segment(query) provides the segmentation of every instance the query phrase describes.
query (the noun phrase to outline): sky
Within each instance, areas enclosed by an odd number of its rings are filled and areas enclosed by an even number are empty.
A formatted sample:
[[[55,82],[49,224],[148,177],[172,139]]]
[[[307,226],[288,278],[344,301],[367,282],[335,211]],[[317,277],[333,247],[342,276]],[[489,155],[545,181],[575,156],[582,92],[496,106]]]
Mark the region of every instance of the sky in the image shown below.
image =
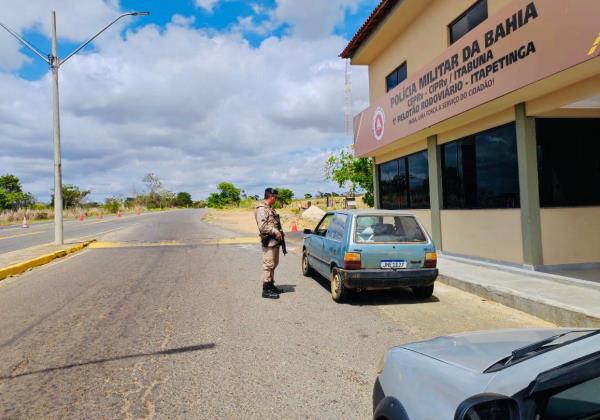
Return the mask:
[[[290,187],[298,196],[319,191],[341,191],[336,185],[323,179],[323,164],[329,155],[352,144],[352,136],[344,128],[344,61],[337,56],[377,4],[379,0],[85,0],[30,0],[23,2],[0,0],[0,19],[46,55],[50,52],[50,11],[57,11],[58,50],[62,58],[121,13],[132,11],[150,11],[150,17],[125,17],[62,66],[60,72],[60,91],[63,183],[91,190],[91,201],[102,201],[107,197],[126,197],[145,190],[141,180],[146,173],[155,173],[169,191],[189,191],[196,200],[205,198],[222,181],[232,182],[250,194],[261,194],[266,186]],[[9,173],[19,176],[24,190],[33,193],[39,201],[49,201],[53,185],[51,81],[48,66],[0,28],[0,174]],[[368,81],[365,67],[352,67],[352,116],[368,106]]]

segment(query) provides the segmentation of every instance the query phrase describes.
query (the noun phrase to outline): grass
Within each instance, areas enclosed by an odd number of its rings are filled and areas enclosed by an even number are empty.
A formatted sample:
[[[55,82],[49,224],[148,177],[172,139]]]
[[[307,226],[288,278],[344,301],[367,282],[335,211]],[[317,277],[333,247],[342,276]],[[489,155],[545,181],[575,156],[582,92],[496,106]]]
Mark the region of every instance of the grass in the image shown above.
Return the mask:
[[[0,212],[0,226],[5,226],[21,224],[25,215],[29,224],[54,220],[54,209],[49,209],[37,210],[21,209],[13,211],[4,211]],[[89,208],[87,209],[77,208],[63,210],[63,216],[64,220],[77,220],[82,213],[86,218],[91,217],[107,216],[116,213],[111,213],[102,208]],[[141,208],[142,212],[157,212],[169,210],[174,210],[174,208],[152,209]],[[136,209],[122,209],[121,214],[136,213]]]

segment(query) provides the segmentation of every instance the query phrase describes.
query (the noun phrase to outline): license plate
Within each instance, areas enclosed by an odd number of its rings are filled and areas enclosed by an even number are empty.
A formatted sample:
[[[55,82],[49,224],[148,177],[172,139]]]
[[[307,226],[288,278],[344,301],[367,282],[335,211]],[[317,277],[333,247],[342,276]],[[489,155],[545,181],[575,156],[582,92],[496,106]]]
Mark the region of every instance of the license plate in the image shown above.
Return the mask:
[[[382,260],[379,266],[383,269],[401,269],[406,268],[407,264],[406,261],[402,260]]]

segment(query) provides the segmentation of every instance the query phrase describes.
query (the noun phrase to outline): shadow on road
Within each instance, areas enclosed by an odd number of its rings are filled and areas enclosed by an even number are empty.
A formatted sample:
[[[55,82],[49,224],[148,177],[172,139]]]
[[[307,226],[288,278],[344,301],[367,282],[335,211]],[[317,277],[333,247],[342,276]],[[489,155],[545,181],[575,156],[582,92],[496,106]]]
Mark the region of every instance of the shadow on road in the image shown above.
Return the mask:
[[[349,297],[347,303],[354,306],[373,305],[384,305],[413,304],[436,303],[440,301],[436,296],[426,299],[420,299],[414,296],[407,287],[406,289],[395,289],[369,290],[353,293]],[[308,278],[313,279],[330,294],[330,281],[317,274],[315,274]]]
[[[49,368],[5,376],[0,376],[0,380],[4,380],[37,374],[53,372],[54,371],[70,369],[76,367],[80,367],[89,365],[100,364],[107,362],[144,357],[163,355],[170,355],[212,349],[217,346],[213,343],[205,344],[182,347],[147,353],[140,353],[95,360],[85,362],[75,363],[62,366]]]
[[[276,286],[282,290],[284,294],[285,293],[294,293],[295,291],[296,285],[281,285],[277,284]]]

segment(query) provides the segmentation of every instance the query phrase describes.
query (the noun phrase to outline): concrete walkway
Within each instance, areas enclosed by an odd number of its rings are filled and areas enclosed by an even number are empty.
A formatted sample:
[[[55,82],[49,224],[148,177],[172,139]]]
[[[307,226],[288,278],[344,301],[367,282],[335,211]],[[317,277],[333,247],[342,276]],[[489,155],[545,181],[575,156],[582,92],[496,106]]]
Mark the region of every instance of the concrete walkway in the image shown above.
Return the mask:
[[[439,281],[485,298],[514,308],[562,326],[600,327],[600,283],[561,276],[478,262],[474,263],[459,258],[440,256],[438,263],[440,274]]]
[[[90,244],[92,240],[84,241],[70,241],[62,245],[47,244],[0,254],[0,280],[7,277],[20,274],[28,270],[48,263],[56,259],[81,250]]]
[[[600,282],[567,277],[563,275],[549,274],[501,265],[470,260],[462,258],[440,255],[438,260],[439,276],[438,281],[501,304],[514,308],[542,319],[563,326],[574,327],[600,327]],[[303,234],[299,233],[286,233],[287,242],[301,247]]]

